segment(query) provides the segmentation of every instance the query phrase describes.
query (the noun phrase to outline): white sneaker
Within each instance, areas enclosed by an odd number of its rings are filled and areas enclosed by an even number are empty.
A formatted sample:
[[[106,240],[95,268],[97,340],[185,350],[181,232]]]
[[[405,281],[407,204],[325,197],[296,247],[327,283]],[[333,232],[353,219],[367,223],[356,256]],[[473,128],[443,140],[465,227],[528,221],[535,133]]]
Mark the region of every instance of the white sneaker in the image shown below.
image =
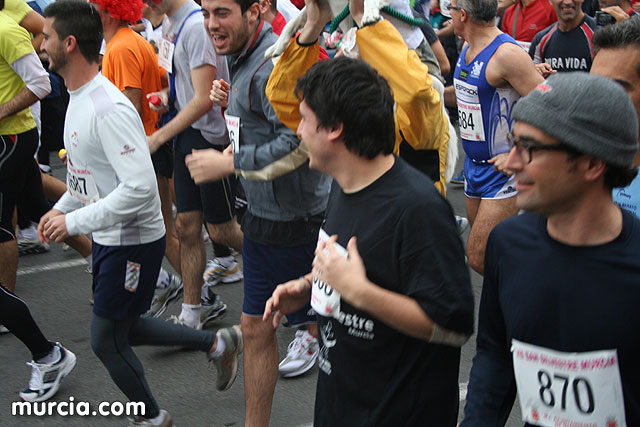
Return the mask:
[[[33,226],[24,230],[19,229],[17,235],[17,243],[19,255],[35,254],[42,253],[49,251],[49,247],[48,243],[40,241],[35,231],[35,227],[32,231]]]
[[[0,324],[0,335],[5,334],[9,334],[10,332],[5,326]]]
[[[203,279],[206,285],[210,286],[214,286],[220,283],[231,283],[239,281],[243,279],[243,274],[238,263],[231,257],[232,261],[226,263],[221,261],[221,259],[216,257],[208,261],[208,262],[203,275]]]
[[[307,330],[297,330],[294,338],[288,347],[287,356],[279,363],[279,373],[284,377],[294,377],[302,374],[310,370],[314,365],[319,352],[319,347],[317,339],[312,336]]]
[[[142,417],[138,417],[134,419],[130,419],[129,427],[169,427],[174,426],[170,415],[166,410],[161,410],[157,420],[153,421],[149,419]]]
[[[72,371],[76,364],[76,358],[75,354],[61,346],[59,342],[55,344],[59,349],[61,357],[57,362],[49,364],[39,364],[34,361],[28,362],[26,364],[32,367],[32,373],[28,388],[19,393],[21,400],[29,402],[41,402],[49,399],[59,390],[61,380]]]

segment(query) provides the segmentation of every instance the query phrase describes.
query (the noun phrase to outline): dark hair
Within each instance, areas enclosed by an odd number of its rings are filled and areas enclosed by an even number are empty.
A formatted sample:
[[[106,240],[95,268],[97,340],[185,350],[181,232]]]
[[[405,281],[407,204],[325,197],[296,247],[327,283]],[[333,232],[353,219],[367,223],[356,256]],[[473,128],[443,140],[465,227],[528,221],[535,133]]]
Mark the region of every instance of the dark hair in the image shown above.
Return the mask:
[[[346,147],[355,154],[371,159],[380,154],[392,154],[395,142],[394,101],[389,85],[377,72],[362,60],[342,57],[315,63],[297,82],[295,93],[298,99],[305,102],[317,117],[319,127],[327,129],[335,129],[339,124],[343,124],[343,139]]]
[[[252,4],[257,3],[259,3],[259,0],[234,0],[236,3],[240,5],[242,14],[243,14],[250,8]]]
[[[481,23],[494,22],[498,12],[498,5],[497,0],[458,0],[457,6],[465,10],[469,15],[472,21]]]
[[[0,0],[0,10],[4,9],[5,4],[5,0]]]
[[[604,176],[604,182],[607,187],[611,189],[621,187],[626,187],[631,183],[638,173],[637,168],[628,168],[607,164]]]
[[[90,63],[99,62],[99,53],[103,37],[103,30],[101,20],[99,13],[93,4],[87,2],[82,0],[59,0],[46,7],[44,14],[45,18],[54,18],[53,27],[61,40],[71,35],[75,37],[79,49],[85,59]]]
[[[622,22],[603,27],[594,33],[593,39],[594,47],[596,53],[601,49],[611,49],[622,48],[635,45],[640,50],[640,17],[635,16]],[[636,67],[636,71],[640,76],[640,62]]]

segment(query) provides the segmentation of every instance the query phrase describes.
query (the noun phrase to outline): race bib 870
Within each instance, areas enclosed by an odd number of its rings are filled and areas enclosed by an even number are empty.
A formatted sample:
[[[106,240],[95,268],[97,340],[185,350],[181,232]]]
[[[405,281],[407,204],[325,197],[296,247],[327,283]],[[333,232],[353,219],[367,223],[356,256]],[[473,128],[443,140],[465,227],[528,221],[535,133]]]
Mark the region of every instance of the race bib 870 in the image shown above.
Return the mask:
[[[540,426],[566,426],[619,427],[626,426],[624,405],[618,359],[616,350],[607,350],[577,353],[566,353],[524,343],[513,339],[512,344],[512,351],[514,370],[523,421]]]

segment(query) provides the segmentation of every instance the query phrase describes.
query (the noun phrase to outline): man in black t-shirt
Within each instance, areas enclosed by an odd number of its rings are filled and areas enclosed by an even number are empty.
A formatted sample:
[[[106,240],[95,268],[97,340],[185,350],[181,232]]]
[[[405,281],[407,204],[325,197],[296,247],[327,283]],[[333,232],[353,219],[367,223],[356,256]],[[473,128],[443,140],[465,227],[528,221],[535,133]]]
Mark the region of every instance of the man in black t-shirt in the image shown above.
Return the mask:
[[[503,222],[492,231],[487,246],[475,357],[471,371],[462,427],[505,425],[517,393],[525,425],[640,426],[640,365],[636,362],[640,348],[640,320],[636,302],[640,297],[640,221],[618,207],[612,200],[612,188],[627,185],[636,174],[631,162],[638,149],[638,121],[635,109],[622,87],[609,79],[585,73],[559,73],[547,79],[516,104],[511,115],[516,120],[510,140],[511,150],[504,166],[513,171],[518,189],[516,206],[528,212]]]
[[[314,426],[425,426],[455,426],[458,412],[458,376],[461,346],[473,332],[473,300],[462,244],[458,236],[452,210],[428,178],[392,154],[395,140],[394,102],[388,83],[363,61],[342,57],[314,64],[299,81],[296,88],[301,116],[298,134],[309,149],[310,167],[334,177],[325,219],[320,232],[312,273],[279,286],[266,304],[264,320],[275,313],[272,320],[276,327],[280,318],[310,300],[317,314],[321,343]],[[358,24],[362,22],[362,2],[352,2],[351,13]],[[304,41],[306,26],[299,39]]]
[[[544,77],[555,72],[584,71],[589,72],[593,58],[593,46],[591,40],[596,27],[594,19],[584,13],[581,8],[582,0],[568,2],[564,0],[550,0],[559,20],[536,34],[529,49],[529,54]]]

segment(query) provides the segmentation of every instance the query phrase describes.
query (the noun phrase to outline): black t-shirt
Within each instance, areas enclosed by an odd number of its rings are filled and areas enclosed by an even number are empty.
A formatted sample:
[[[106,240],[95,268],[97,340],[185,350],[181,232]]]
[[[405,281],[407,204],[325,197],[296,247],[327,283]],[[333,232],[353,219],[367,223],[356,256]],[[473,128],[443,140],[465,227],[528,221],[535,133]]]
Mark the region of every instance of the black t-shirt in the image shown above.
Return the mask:
[[[464,427],[504,424],[510,413],[516,394],[511,349],[512,339],[561,352],[586,352],[615,349],[617,353],[626,415],[626,426],[640,425],[640,316],[638,309],[640,298],[640,220],[623,210],[623,227],[619,236],[609,243],[592,246],[568,246],[548,236],[546,218],[527,213],[504,221],[493,230],[488,241],[485,258],[485,274],[480,305],[476,355],[472,367],[465,411]],[[624,424],[618,419],[618,426]]]
[[[437,191],[431,180],[396,157],[394,166],[375,182],[359,192],[346,195],[334,181],[329,200],[326,220],[322,228],[329,235],[337,234],[339,244],[345,248],[351,236],[356,236],[358,249],[364,263],[368,279],[381,287],[412,297],[435,323],[447,329],[471,335],[473,328],[473,300],[463,247],[457,232],[452,209]],[[432,344],[402,334],[365,311],[356,309],[342,299],[339,315],[334,318],[318,316],[320,338],[319,377],[317,387],[314,426],[455,426],[458,412],[458,378],[460,349],[449,346]]]
[[[591,40],[596,27],[594,19],[587,15],[585,15],[580,25],[570,31],[564,32],[560,30],[557,22],[537,33],[532,42],[529,50],[529,54],[536,64],[541,63],[549,63],[553,69],[559,72],[582,71],[589,72],[593,59],[593,45]]]

